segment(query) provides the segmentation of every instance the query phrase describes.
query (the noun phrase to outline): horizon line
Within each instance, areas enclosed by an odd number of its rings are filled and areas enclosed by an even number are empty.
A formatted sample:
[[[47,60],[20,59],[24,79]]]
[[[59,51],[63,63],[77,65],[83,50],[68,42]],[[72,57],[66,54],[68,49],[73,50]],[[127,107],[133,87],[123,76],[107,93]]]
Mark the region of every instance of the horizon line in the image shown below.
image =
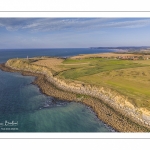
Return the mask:
[[[0,48],[1,49],[66,49],[73,48],[71,49],[82,48],[140,48],[144,47],[148,48],[149,47],[150,49],[150,46],[93,46],[89,47],[65,47],[67,48],[63,47],[59,48],[58,47],[54,47],[44,48],[45,47],[37,48]]]

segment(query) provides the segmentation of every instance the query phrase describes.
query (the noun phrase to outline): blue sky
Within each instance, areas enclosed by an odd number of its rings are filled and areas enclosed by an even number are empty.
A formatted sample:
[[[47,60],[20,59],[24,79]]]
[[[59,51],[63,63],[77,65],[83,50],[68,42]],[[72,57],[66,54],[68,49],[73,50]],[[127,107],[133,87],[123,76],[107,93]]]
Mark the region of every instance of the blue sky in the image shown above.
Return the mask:
[[[81,48],[103,46],[150,46],[150,18],[0,18],[0,49],[6,48],[66,48]]]

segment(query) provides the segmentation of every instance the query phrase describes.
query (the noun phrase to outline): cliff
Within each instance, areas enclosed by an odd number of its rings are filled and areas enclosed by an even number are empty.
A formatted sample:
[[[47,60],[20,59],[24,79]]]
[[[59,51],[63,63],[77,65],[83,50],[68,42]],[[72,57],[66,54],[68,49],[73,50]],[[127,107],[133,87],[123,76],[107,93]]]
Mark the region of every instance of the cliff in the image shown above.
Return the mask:
[[[28,63],[28,61],[21,59],[11,59],[6,62],[5,66],[9,67],[16,70],[27,71],[44,75],[47,81],[51,83],[57,87],[58,88],[65,91],[81,94],[88,95],[92,97],[97,98],[101,100],[109,106],[121,113],[123,115],[130,118],[137,123],[148,128],[150,128],[150,112],[144,108],[136,108],[133,104],[129,102],[129,98],[111,89],[104,87],[99,87],[92,85],[94,86],[84,83],[79,83],[75,81],[72,82],[67,80],[63,80],[56,77],[57,76],[54,77],[49,68],[32,64]]]

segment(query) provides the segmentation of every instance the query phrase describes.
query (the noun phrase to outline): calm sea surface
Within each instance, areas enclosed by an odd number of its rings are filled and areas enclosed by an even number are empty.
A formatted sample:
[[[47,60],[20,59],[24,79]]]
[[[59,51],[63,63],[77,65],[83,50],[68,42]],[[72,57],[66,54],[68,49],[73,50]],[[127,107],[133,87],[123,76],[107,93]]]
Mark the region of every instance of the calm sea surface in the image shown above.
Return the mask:
[[[114,132],[114,130],[106,125],[96,117],[95,113],[88,107],[82,104],[73,102],[69,102],[56,99],[52,97],[42,94],[37,86],[30,84],[34,81],[34,77],[28,76],[23,76],[18,73],[13,73],[5,72],[0,70],[0,132]],[[82,48],[73,49],[69,48],[67,49],[22,49],[14,50],[16,49],[7,50],[9,49],[4,50],[0,49],[0,63],[4,63],[11,58],[20,58],[40,56],[52,56],[67,57],[76,55],[81,54],[96,53],[109,52],[113,50],[106,50]]]

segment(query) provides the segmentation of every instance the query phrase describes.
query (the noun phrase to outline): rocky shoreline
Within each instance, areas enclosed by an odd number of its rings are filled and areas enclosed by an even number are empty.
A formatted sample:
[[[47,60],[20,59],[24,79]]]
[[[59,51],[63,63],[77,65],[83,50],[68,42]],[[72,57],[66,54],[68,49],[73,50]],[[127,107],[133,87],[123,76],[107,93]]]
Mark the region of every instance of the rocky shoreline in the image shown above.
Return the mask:
[[[90,106],[97,115],[98,118],[113,128],[117,131],[122,132],[149,132],[150,130],[149,128],[142,126],[142,124],[132,121],[133,120],[128,118],[130,117],[121,114],[119,111],[119,110],[113,108],[109,105],[103,101],[95,97],[88,96],[77,98],[77,96],[76,92],[71,92],[73,91],[68,92],[67,90],[63,89],[63,90],[55,85],[51,82],[47,80],[47,78],[44,74],[36,73],[29,71],[24,71],[13,69],[7,66],[4,65],[6,64],[0,64],[0,69],[4,71],[11,72],[18,72],[22,74],[23,75],[30,76],[34,76],[36,77],[33,83],[34,84],[35,84],[40,88],[41,92],[50,96],[52,96],[59,99],[78,102],[88,105],[86,106]]]

